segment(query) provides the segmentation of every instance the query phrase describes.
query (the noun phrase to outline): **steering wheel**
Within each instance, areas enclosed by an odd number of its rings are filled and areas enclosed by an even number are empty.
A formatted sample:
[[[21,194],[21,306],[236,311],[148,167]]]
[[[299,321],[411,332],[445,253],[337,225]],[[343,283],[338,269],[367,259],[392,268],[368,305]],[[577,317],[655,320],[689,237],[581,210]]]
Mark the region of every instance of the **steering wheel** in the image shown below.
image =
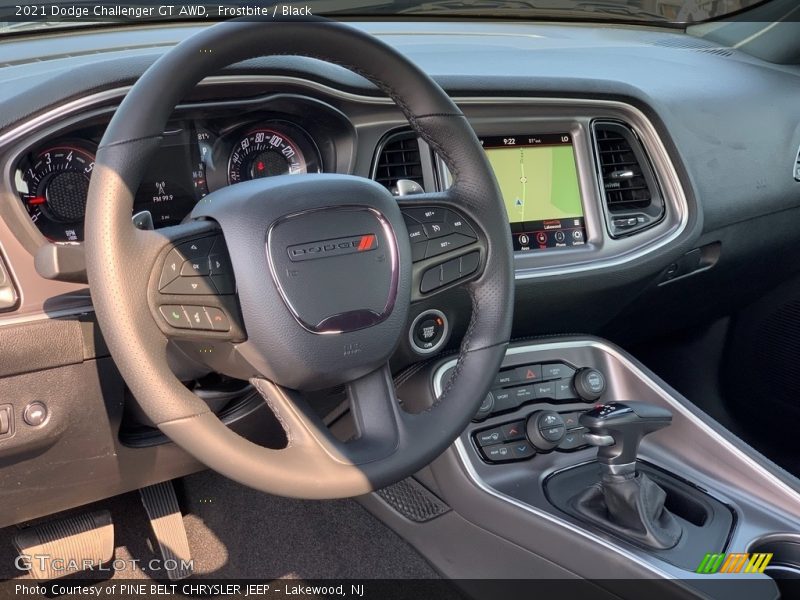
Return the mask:
[[[135,83],[115,113],[100,144],[88,195],[85,242],[88,272],[97,319],[116,365],[144,412],[168,438],[205,465],[238,482],[269,493],[302,498],[337,498],[363,494],[407,477],[436,458],[459,435],[476,412],[500,366],[510,334],[513,299],[512,247],[503,201],[485,154],[463,114],[438,85],[400,53],[368,34],[339,23],[318,19],[280,22],[234,21],[219,23],[183,41],[161,57]],[[254,57],[277,54],[306,56],[338,64],[367,78],[394,100],[413,128],[443,159],[455,179],[448,191],[397,198],[375,181],[346,174],[283,175],[231,185],[205,196],[182,224],[153,231],[137,230],[131,220],[134,197],[175,106],[204,78],[231,64]],[[407,328],[412,302],[421,298],[420,283],[426,270],[463,265],[469,251],[472,273],[423,297],[463,284],[472,296],[472,313],[455,369],[441,396],[426,410],[412,414],[401,408],[387,362]],[[167,349],[173,342],[214,371],[251,380],[285,429],[288,444],[283,450],[270,449],[250,442],[224,425],[202,400],[183,385],[169,367]],[[471,231],[476,240],[460,250],[438,247],[438,254],[414,263],[406,220],[435,218],[438,210],[456,216],[455,225]],[[339,442],[300,397],[300,392],[344,385],[357,431],[354,439]],[[176,277],[179,269],[194,269],[203,276]]]

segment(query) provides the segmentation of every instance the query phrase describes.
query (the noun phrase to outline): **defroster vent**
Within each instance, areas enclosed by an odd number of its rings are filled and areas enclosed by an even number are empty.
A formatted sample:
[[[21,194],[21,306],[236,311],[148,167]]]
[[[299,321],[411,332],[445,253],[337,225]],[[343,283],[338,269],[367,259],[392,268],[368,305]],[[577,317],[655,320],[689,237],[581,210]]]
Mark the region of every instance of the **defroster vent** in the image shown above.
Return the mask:
[[[643,230],[659,222],[665,215],[665,204],[650,163],[635,133],[625,124],[614,121],[594,121],[593,127],[597,167],[609,230],[613,237],[623,237]]]

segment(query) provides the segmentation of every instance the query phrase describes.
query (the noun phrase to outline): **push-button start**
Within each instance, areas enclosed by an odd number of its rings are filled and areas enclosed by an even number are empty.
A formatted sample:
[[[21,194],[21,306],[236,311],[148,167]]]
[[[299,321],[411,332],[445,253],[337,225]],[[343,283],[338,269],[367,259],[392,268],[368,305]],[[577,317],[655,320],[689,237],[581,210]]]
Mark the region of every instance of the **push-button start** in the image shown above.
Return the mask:
[[[415,352],[422,354],[430,354],[437,351],[444,344],[448,331],[448,322],[446,317],[441,311],[435,310],[428,310],[417,316],[412,323],[409,333],[410,343]]]

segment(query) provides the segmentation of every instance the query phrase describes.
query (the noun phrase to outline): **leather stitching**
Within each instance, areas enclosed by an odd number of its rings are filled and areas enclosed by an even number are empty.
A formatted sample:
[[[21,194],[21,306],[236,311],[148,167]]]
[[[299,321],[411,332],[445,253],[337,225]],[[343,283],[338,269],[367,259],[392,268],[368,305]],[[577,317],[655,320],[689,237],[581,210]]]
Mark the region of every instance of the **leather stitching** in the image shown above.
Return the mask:
[[[262,388],[261,384],[263,380],[256,378],[252,378],[250,381],[258,391],[274,414],[283,428],[287,438],[287,444],[286,449],[292,446],[293,439],[292,432],[277,405],[270,397],[268,393]]]

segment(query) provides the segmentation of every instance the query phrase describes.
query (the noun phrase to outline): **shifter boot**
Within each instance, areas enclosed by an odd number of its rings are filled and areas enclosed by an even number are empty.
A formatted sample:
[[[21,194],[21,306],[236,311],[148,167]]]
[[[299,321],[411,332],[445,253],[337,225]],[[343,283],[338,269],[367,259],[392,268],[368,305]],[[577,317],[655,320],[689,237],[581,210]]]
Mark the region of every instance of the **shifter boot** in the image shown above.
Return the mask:
[[[643,546],[656,549],[669,549],[677,544],[682,534],[682,528],[676,519],[664,506],[666,495],[663,489],[644,474],[626,475],[615,475],[605,474],[602,482],[593,485],[572,499],[573,506],[580,515],[592,523],[608,530],[623,538]]]

